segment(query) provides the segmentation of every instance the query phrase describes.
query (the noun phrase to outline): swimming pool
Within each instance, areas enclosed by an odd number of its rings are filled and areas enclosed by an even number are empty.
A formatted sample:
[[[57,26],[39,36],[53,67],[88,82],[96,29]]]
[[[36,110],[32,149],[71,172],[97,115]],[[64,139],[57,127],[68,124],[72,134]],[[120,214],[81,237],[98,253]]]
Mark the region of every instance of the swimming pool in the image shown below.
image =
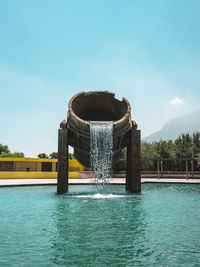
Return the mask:
[[[106,193],[94,192],[94,186],[70,186],[68,195],[56,195],[56,186],[36,186],[0,188],[0,266],[132,266],[200,266],[200,185],[168,184],[142,184],[142,194],[127,194],[124,190],[124,186],[111,186]]]

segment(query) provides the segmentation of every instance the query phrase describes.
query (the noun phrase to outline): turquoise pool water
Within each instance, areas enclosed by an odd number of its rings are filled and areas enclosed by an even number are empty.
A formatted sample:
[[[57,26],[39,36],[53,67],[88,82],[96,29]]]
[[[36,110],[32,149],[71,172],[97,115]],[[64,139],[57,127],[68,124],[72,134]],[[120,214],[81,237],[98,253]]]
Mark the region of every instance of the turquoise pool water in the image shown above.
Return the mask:
[[[93,186],[70,186],[70,194],[62,195],[56,195],[56,186],[47,186],[0,188],[0,266],[101,266],[165,266],[169,267],[180,266],[200,266],[200,185],[178,185],[142,184],[142,194],[128,195],[122,186],[114,186],[105,194],[93,193]]]

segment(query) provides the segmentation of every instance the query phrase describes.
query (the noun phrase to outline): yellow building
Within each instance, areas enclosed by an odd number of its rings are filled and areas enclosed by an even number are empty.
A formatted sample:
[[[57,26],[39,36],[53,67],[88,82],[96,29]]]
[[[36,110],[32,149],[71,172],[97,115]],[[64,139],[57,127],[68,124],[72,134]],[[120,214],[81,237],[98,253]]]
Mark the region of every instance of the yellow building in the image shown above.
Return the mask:
[[[18,179],[27,178],[57,178],[57,159],[46,159],[24,158],[0,158],[0,179],[9,179],[9,178],[13,179],[18,178]],[[77,160],[73,159],[68,161],[69,165],[69,178],[79,178],[79,173],[84,170],[84,166],[80,164]]]

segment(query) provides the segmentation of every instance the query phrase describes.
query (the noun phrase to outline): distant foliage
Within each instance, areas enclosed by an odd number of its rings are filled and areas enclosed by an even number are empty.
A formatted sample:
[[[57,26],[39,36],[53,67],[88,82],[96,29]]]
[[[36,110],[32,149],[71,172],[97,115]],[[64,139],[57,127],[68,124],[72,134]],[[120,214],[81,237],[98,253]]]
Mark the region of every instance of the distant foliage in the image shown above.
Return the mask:
[[[7,145],[0,144],[0,155],[8,153],[10,153],[10,151]]]
[[[48,157],[49,156],[45,153],[40,153],[40,155],[39,153],[37,157],[43,159],[47,159]]]
[[[49,158],[54,159],[58,159],[58,152],[52,152],[49,156]],[[68,153],[68,159],[74,159],[74,154],[72,153]]]
[[[74,159],[74,154],[72,153],[68,153],[68,159]]]
[[[22,153],[18,152],[14,152],[12,153],[8,147],[7,145],[0,144],[0,158],[4,158],[11,157],[16,158],[20,157],[20,154]]]
[[[16,152],[12,153],[4,153],[0,155],[0,158],[9,158],[7,157],[15,158],[19,158],[20,156],[20,152]]]
[[[159,158],[160,156],[156,149],[156,148],[155,144],[147,143],[148,142],[143,142],[141,146],[141,154],[143,158]],[[147,160],[149,161],[142,161],[142,170],[154,170],[156,167],[156,162],[151,160]]]
[[[168,141],[162,140],[158,142],[154,142],[150,143],[146,142],[142,142],[141,148],[141,152],[142,158],[188,158],[193,157],[197,159],[197,162],[194,162],[194,168],[197,169],[200,167],[200,132],[196,132],[191,135],[187,134],[181,134],[175,141],[169,140]],[[163,166],[164,170],[185,170],[185,162],[177,161],[164,161]],[[142,161],[142,170],[156,170],[157,168],[156,161]]]
[[[49,156],[50,159],[57,159],[58,157],[58,153],[56,152],[52,152]]]
[[[199,167],[200,165],[200,153],[198,154],[197,155],[197,161]]]
[[[200,170],[200,132],[196,132],[191,135],[187,134],[181,134],[175,141],[169,140],[161,140],[158,142],[141,142],[141,155],[142,159],[148,159],[150,160],[142,160],[142,164],[141,169],[143,171],[157,171],[157,161],[150,159],[170,158],[192,158],[196,159],[194,162],[194,170]],[[170,161],[163,161],[163,170],[166,171],[181,171],[181,170],[185,171],[185,161],[172,160]],[[120,157],[121,161],[117,162],[117,167],[115,166],[114,170],[120,171],[125,170],[126,166],[126,149],[121,152]],[[191,163],[189,160],[188,163],[189,171],[191,168]]]
[[[58,159],[58,152],[52,152],[49,156],[45,153],[41,153],[37,155],[39,156],[36,157],[40,158],[45,159],[51,158],[49,159]],[[72,153],[68,153],[68,158],[70,159],[74,159],[74,154]]]

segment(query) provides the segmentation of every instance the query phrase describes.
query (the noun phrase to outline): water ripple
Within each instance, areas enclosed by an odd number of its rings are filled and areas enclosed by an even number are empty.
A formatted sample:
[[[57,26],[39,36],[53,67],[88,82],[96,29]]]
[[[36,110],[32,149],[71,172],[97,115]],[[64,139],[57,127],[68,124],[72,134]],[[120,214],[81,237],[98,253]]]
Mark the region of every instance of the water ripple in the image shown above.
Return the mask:
[[[1,188],[0,201],[1,226],[0,231],[0,266],[104,266],[192,266],[200,266],[200,233],[199,229],[200,215],[200,187],[195,185],[165,185],[147,184],[142,186],[142,194],[127,194],[122,186],[117,186],[106,193],[93,191],[91,186],[70,186],[69,193],[62,195],[55,194],[56,187],[49,187]]]

